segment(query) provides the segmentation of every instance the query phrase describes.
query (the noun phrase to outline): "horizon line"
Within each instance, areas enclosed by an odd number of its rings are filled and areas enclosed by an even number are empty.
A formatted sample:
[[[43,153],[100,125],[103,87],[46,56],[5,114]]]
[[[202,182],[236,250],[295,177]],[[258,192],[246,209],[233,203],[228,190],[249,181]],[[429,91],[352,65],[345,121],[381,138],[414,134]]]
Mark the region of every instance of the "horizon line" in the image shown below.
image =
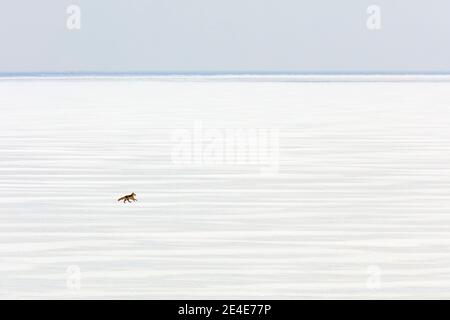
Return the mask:
[[[148,79],[173,80],[186,79],[200,79],[214,81],[238,80],[247,81],[255,80],[260,81],[305,82],[450,82],[450,73],[355,73],[313,73],[259,72],[257,73],[245,72],[234,73],[230,72],[201,72],[192,73],[188,72],[184,73],[176,72],[102,72],[35,72],[3,73],[0,72],[0,81],[11,80],[49,80],[56,79],[60,80],[93,79],[122,79],[131,78],[143,80]]]
[[[125,75],[163,76],[168,75],[168,76],[199,75],[203,76],[212,75],[234,75],[238,76],[245,75],[274,75],[297,76],[349,76],[363,75],[372,76],[378,76],[382,75],[393,76],[403,75],[414,76],[435,75],[439,76],[450,75],[450,71],[438,72],[409,71],[401,72],[382,71],[378,72],[347,72],[343,71],[331,72],[313,72],[291,71],[293,72],[277,71],[268,72],[266,71],[187,71],[183,72],[177,71],[163,71],[159,72],[147,71],[120,71],[118,72],[114,71],[110,72],[106,71],[43,71],[21,72],[0,72],[0,77],[7,76],[40,76],[63,75],[71,76],[84,75]]]

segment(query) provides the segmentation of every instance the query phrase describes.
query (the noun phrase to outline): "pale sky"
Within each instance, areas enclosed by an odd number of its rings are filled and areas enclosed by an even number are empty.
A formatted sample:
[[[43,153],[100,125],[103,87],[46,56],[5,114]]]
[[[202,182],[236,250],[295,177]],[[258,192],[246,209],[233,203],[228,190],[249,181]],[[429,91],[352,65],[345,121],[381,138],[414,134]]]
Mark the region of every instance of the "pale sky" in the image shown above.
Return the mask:
[[[0,3],[0,73],[57,72],[104,72],[181,73],[236,72],[340,73],[391,72],[450,73],[450,1],[446,0],[278,0],[51,0],[13,0]],[[66,26],[67,8],[72,3],[81,8],[81,30],[69,31]],[[374,4],[381,8],[381,29],[369,31],[366,26],[368,6]]]

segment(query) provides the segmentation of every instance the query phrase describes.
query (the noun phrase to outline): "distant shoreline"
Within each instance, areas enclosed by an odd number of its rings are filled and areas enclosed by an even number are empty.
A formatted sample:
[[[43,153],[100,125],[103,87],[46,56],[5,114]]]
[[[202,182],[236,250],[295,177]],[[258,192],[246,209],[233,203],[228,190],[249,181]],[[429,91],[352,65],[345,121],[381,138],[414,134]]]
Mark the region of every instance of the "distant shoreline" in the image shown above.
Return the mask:
[[[37,74],[0,74],[0,81],[11,80],[119,80],[133,80],[166,81],[232,81],[265,82],[450,82],[450,74],[338,74],[306,74],[214,74],[116,74],[81,74],[83,73]]]

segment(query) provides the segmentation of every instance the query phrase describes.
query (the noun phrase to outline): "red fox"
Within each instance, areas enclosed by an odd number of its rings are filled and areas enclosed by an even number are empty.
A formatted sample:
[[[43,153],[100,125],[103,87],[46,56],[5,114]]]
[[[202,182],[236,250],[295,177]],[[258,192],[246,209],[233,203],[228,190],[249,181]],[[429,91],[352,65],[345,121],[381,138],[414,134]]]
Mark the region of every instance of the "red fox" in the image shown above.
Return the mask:
[[[136,196],[137,195],[133,192],[132,194],[128,195],[125,196],[118,199],[119,202],[122,201],[125,203],[126,202],[131,202],[132,199],[133,203],[135,201],[137,201]]]

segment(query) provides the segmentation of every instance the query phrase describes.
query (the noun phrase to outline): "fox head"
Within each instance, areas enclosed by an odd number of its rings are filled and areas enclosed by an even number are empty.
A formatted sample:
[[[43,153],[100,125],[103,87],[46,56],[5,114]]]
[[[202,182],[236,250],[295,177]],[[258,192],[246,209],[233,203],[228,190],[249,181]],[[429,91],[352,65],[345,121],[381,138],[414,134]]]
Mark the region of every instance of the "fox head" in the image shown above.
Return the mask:
[[[131,195],[132,198],[135,199],[136,199],[136,194],[133,192]]]

